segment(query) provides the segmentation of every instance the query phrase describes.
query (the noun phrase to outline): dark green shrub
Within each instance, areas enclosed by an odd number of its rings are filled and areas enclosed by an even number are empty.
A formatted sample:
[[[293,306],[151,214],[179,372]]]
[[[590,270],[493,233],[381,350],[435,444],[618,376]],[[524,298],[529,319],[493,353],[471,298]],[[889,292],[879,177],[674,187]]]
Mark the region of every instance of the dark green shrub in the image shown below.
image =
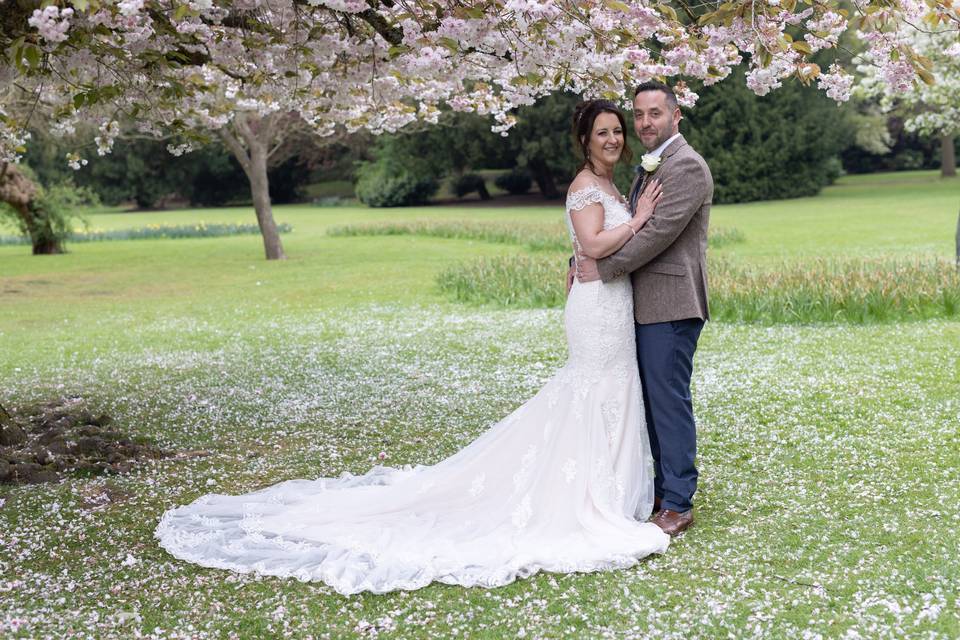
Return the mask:
[[[712,172],[715,188],[713,200],[715,204],[802,197],[815,195],[838,175],[837,157],[853,138],[853,127],[841,109],[814,86],[804,86],[797,82],[785,82],[782,87],[763,97],[753,95],[743,80],[743,68],[738,68],[730,81],[693,89],[701,95],[696,106],[685,113],[680,127],[686,139],[705,159]]]
[[[425,204],[436,192],[439,186],[434,175],[417,175],[407,170],[391,171],[382,163],[365,163],[358,171],[359,178],[356,187],[356,195],[359,200],[371,207],[395,207]]]
[[[484,178],[477,174],[472,173],[465,174],[453,180],[453,189],[455,194],[458,198],[462,198],[466,195],[473,192],[477,192],[482,200],[490,200],[491,197],[486,187]]]
[[[528,174],[518,171],[510,171],[510,172],[502,174],[495,179],[496,186],[514,195],[520,195],[528,192],[532,185],[532,179]]]

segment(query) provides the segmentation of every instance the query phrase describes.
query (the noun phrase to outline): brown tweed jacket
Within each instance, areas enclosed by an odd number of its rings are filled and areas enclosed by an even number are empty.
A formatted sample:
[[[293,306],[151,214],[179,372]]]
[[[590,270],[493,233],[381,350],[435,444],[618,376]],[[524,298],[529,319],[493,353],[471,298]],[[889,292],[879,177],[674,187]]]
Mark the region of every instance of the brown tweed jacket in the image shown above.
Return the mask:
[[[664,194],[655,210],[654,215],[636,235],[615,253],[596,262],[602,281],[609,281],[627,273],[631,274],[634,296],[635,319],[640,325],[692,318],[708,319],[706,257],[709,216],[713,193],[712,175],[703,158],[680,136],[662,152],[660,165],[646,180],[660,178]],[[639,175],[631,191],[639,187]]]

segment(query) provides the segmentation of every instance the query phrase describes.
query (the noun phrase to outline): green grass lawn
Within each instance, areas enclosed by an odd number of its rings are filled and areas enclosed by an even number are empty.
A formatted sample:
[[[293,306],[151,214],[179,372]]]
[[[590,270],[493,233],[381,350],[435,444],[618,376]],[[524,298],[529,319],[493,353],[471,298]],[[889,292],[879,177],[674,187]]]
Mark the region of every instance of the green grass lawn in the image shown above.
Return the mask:
[[[0,637],[421,638],[445,637],[642,638],[954,638],[960,636],[960,323],[940,321],[864,326],[756,326],[710,323],[703,333],[696,363],[694,396],[700,431],[697,525],[666,551],[630,570],[586,575],[539,575],[493,591],[436,585],[411,593],[341,597],[324,585],[229,574],[176,561],[158,548],[151,534],[162,511],[212,491],[237,494],[287,479],[364,472],[384,450],[390,465],[436,462],[462,447],[534,392],[565,360],[561,311],[475,309],[452,304],[435,288],[436,273],[466,258],[523,253],[521,246],[409,236],[327,237],[327,227],[349,223],[436,218],[544,223],[562,219],[560,203],[553,207],[374,210],[357,208],[277,207],[276,218],[295,227],[284,239],[289,261],[266,263],[258,236],[209,239],[121,241],[72,245],[67,256],[31,257],[26,247],[0,247],[0,403],[15,405],[74,395],[113,415],[122,429],[176,450],[206,449],[210,457],[144,463],[122,477],[72,478],[54,486],[0,487]],[[960,184],[920,173],[845,178],[816,198],[715,208],[713,224],[741,229],[747,241],[716,250],[740,261],[823,256],[952,255]],[[254,220],[247,208],[94,215],[97,228]]]
[[[738,228],[747,235],[747,243],[723,250],[735,255],[754,258],[802,256],[917,254],[953,255],[954,230],[960,206],[960,179],[942,179],[933,170],[843,177],[816,197],[733,205],[720,205],[712,208],[712,226]],[[294,224],[297,239],[310,240],[312,247],[328,226],[412,219],[467,219],[475,221],[512,221],[518,223],[562,223],[563,203],[558,200],[555,205],[522,207],[472,206],[465,208],[437,206],[396,209],[370,209],[363,207],[318,207],[307,205],[276,206],[275,216],[278,221]],[[250,223],[255,221],[250,208],[218,208],[175,211],[97,213],[90,216],[92,228],[112,229],[160,224],[188,224],[193,222]],[[2,248],[0,260],[8,249]]]

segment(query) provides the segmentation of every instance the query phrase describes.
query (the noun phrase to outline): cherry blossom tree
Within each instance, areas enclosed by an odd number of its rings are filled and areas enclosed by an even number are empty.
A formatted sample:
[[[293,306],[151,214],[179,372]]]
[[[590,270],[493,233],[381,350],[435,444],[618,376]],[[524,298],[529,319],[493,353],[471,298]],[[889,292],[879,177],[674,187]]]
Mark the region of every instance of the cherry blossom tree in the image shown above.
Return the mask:
[[[724,80],[736,64],[748,62],[747,85],[761,96],[791,78],[818,85],[839,102],[848,99],[855,78],[844,54],[825,70],[812,61],[816,53],[838,47],[842,33],[856,32],[886,84],[898,91],[910,90],[916,79],[931,80],[934,63],[916,52],[901,32],[915,24],[927,24],[956,35],[960,19],[950,0],[804,0],[731,0],[725,3],[692,5],[685,0],[430,0],[119,0],[6,1],[1,3],[0,38],[10,61],[0,72],[12,96],[0,96],[0,161],[9,167],[25,143],[25,126],[33,112],[49,113],[54,130],[70,132],[82,120],[95,122],[97,153],[108,153],[123,121],[130,121],[140,133],[178,137],[170,151],[178,153],[217,134],[223,138],[247,171],[268,259],[284,257],[269,203],[265,171],[278,122],[300,121],[321,137],[337,130],[391,132],[415,121],[436,122],[442,108],[491,115],[494,130],[506,133],[515,121],[510,110],[560,90],[626,102],[630,87],[655,77],[674,83],[683,105],[692,105],[697,97],[683,81],[694,77],[709,84]],[[79,151],[66,159],[79,168],[86,159]]]
[[[876,65],[864,64],[859,68],[864,77],[857,91],[868,98],[879,99],[881,107],[887,111],[897,110],[905,115],[905,128],[921,135],[939,137],[941,145],[941,176],[951,178],[956,176],[956,161],[954,140],[960,133],[960,44],[955,31],[942,26],[942,22],[929,16],[925,22],[903,30],[900,35],[918,54],[926,57],[933,62],[933,69],[926,83],[919,84],[913,92],[894,92],[878,72]],[[958,215],[955,239],[957,269],[960,270],[960,214]],[[871,62],[868,56],[864,62]]]
[[[934,29],[914,29],[904,32],[912,48],[932,61],[934,66],[929,83],[920,83],[914,91],[902,92],[892,91],[879,75],[876,67],[866,63],[860,66],[863,77],[857,92],[865,97],[878,100],[882,109],[886,111],[898,110],[904,117],[904,124],[907,130],[926,136],[939,138],[941,142],[941,176],[946,177],[956,176],[956,163],[954,139],[960,132],[960,42],[953,31]]]

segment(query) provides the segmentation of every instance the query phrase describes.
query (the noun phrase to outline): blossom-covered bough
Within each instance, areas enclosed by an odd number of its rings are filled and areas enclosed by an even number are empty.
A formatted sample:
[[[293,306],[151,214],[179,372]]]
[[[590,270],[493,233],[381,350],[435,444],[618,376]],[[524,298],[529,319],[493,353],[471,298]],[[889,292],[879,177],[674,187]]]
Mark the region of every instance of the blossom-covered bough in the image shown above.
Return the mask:
[[[904,123],[907,130],[915,132],[923,136],[939,138],[941,143],[941,175],[945,177],[956,177],[956,161],[954,140],[960,133],[960,44],[955,31],[937,28],[938,24],[928,24],[905,30],[901,35],[914,51],[930,60],[933,68],[931,82],[921,84],[911,91],[895,91],[872,63],[869,54],[862,57],[864,63],[859,67],[862,77],[857,90],[862,96],[879,100],[880,105],[885,111],[900,110],[905,119]],[[957,269],[960,270],[960,213],[958,215],[955,237],[955,258]]]
[[[341,130],[395,131],[414,121],[436,122],[443,108],[492,115],[494,130],[506,133],[515,121],[510,110],[560,90],[624,101],[633,85],[656,77],[676,85],[682,104],[692,105],[697,97],[683,81],[696,78],[710,85],[725,78],[736,64],[747,63],[747,85],[761,96],[791,78],[818,85],[839,102],[849,98],[856,70],[850,52],[839,47],[844,32],[856,32],[883,82],[897,92],[911,89],[917,80],[933,81],[932,60],[917,53],[903,31],[919,26],[957,40],[960,16],[950,0],[811,0],[730,0],[723,2],[592,0],[242,0],[235,2],[212,0],[72,0],[39,2],[0,0],[0,40],[8,56],[0,71],[0,159],[7,175],[25,146],[29,119],[43,113],[53,131],[68,132],[93,124],[96,153],[108,153],[124,122],[139,133],[174,138],[169,150],[179,154],[215,135],[221,137],[247,172],[268,258],[284,257],[270,208],[266,172],[272,156],[301,125],[322,136]],[[837,61],[824,69],[812,62],[815,53],[834,48]],[[87,154],[80,150],[65,159],[74,167],[83,166]]]
[[[918,29],[904,33],[912,48],[933,62],[933,83],[919,85],[915,91],[893,92],[872,64],[863,64],[859,68],[863,76],[857,91],[865,97],[877,99],[885,111],[900,110],[904,116],[906,129],[928,137],[939,137],[943,143],[942,176],[956,175],[953,139],[960,134],[960,43],[955,34],[947,31]]]

